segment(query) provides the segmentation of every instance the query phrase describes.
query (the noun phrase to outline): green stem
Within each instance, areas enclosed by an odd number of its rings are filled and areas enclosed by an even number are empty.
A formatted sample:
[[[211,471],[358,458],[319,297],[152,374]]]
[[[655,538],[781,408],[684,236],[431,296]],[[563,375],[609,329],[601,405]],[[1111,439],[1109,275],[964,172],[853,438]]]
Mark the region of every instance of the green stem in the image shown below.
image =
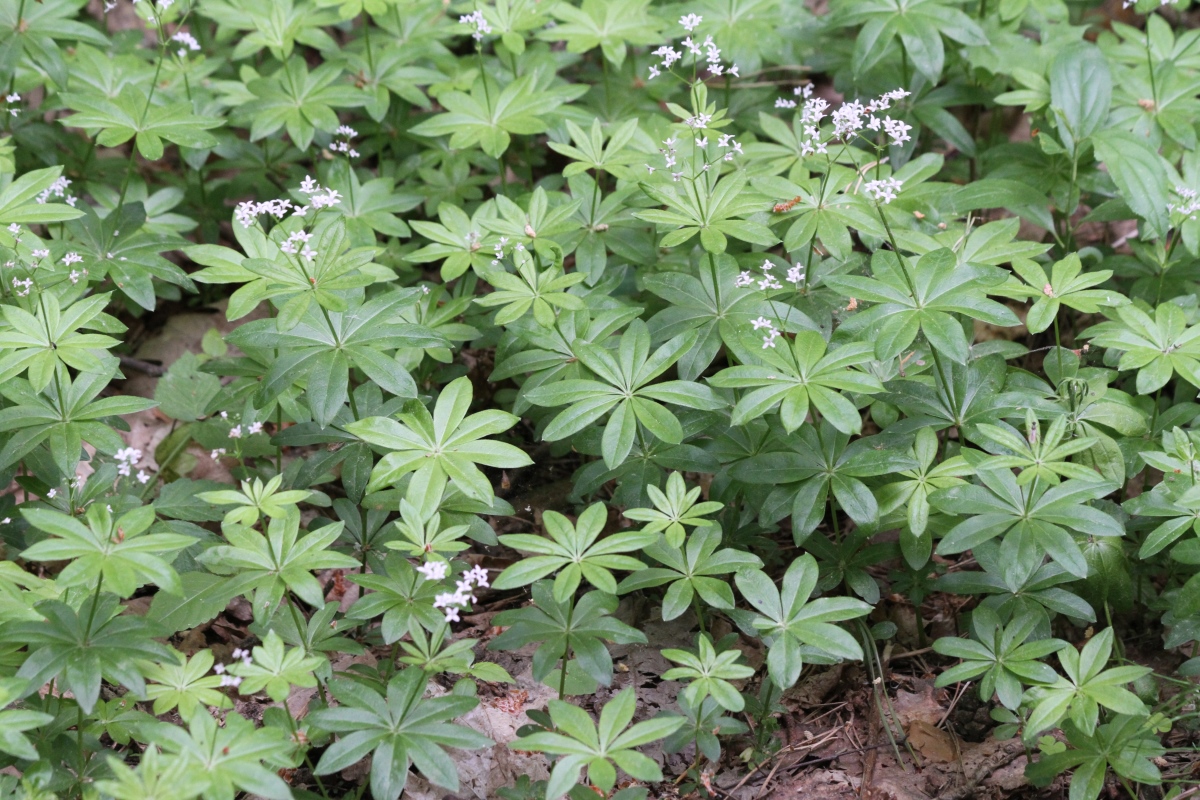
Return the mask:
[[[362,15],[363,19],[363,27],[367,58],[372,80],[375,80],[375,68],[371,38],[370,34],[371,20],[370,16],[364,11]]]
[[[560,675],[558,691],[558,700],[563,700],[565,693],[568,665],[570,658],[571,650],[569,636],[564,650]],[[572,619],[574,610],[574,594],[569,598],[568,605],[567,621],[569,626],[573,621]]]

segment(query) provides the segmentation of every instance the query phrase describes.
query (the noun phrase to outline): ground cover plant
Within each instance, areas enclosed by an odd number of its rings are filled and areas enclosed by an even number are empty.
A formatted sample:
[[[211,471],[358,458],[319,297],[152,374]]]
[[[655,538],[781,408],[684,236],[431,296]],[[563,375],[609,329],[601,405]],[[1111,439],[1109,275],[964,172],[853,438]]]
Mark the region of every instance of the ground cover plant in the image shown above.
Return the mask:
[[[1187,0],[697,0],[683,4],[642,0],[0,0],[0,594],[0,798],[140,799],[485,797],[509,800],[804,797],[1187,798],[1200,792],[1200,451],[1200,16]]]

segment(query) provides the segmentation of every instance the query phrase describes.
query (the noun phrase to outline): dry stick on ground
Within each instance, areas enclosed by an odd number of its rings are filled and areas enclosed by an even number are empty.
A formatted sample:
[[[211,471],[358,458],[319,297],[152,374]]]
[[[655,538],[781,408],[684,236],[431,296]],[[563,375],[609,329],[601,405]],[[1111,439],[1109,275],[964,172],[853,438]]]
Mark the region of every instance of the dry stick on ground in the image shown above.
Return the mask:
[[[122,354],[118,354],[120,365],[153,377],[160,377],[166,374],[166,368],[160,365],[149,362],[126,355]]]
[[[810,761],[803,761],[789,768],[793,773],[798,770],[810,768],[833,762],[850,755],[860,755],[869,751],[879,749],[883,747],[889,747],[890,743],[887,742],[863,748],[854,748],[842,751],[833,755]],[[735,792],[742,788],[748,779],[755,774],[775,757],[789,751],[790,746],[781,749],[773,756],[765,760],[757,766],[735,786],[728,791],[715,786],[710,787],[712,791],[720,794],[727,798],[733,798]],[[803,746],[798,745],[793,749],[802,749],[810,744],[806,742]]]
[[[823,736],[814,738],[801,743],[787,745],[765,759],[743,777],[727,794],[731,795],[742,787],[760,770],[767,764],[783,755],[803,750],[810,752],[824,745],[836,735],[836,729],[832,729]],[[771,772],[772,776],[775,770]]]
[[[1010,741],[1000,750],[991,757],[983,762],[972,777],[964,785],[939,793],[934,800],[967,800],[975,796],[978,786],[990,777],[994,772],[1010,763],[1025,752],[1019,740]]]

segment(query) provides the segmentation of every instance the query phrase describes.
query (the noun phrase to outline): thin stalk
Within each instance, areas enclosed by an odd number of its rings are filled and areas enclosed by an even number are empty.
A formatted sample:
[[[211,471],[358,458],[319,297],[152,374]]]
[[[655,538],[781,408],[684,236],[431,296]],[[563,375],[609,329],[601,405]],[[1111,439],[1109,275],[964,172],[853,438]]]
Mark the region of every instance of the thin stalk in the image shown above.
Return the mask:
[[[363,24],[364,38],[366,49],[368,66],[372,74],[372,79],[375,79],[375,65],[373,55],[373,51],[370,33],[371,23],[371,17],[364,11],[362,15],[363,19]]]
[[[558,698],[560,701],[564,698],[566,685],[568,665],[571,653],[570,640],[568,636],[564,650],[562,661],[558,691]],[[573,622],[574,604],[574,594],[569,598],[568,605],[567,621],[569,626]]]

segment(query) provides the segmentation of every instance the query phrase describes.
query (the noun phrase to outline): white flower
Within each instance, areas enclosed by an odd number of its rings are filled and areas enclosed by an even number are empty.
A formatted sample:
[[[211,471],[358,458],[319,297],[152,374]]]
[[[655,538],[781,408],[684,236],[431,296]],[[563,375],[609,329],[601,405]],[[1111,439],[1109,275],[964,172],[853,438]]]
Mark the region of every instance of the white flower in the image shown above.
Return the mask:
[[[777,98],[775,102],[775,108],[781,108],[792,109],[797,107],[796,101],[784,98]]]
[[[79,263],[83,261],[83,259],[77,252],[70,252],[63,258],[62,263],[67,266],[69,266],[75,263]]]
[[[242,678],[228,675],[222,675],[220,686],[223,687],[230,687],[237,688],[243,680]]]
[[[4,517],[1,521],[0,519],[0,524],[4,524],[6,525],[11,523],[11,518],[9,517]]]
[[[805,276],[803,268],[799,262],[793,267],[789,268],[787,275],[787,279],[790,283],[798,285],[800,283],[804,280]]]
[[[306,178],[301,182],[300,191],[304,194],[311,195],[321,190],[321,188],[312,177],[306,175]]]
[[[447,563],[440,561],[429,561],[416,568],[424,577],[427,581],[440,581],[446,576],[448,567]]]
[[[249,425],[247,432],[251,435],[261,433],[263,429],[263,422],[254,422]]]
[[[760,290],[765,289],[779,289],[783,287],[781,285],[773,275],[766,275],[762,280],[758,281],[758,287]]]
[[[72,182],[69,178],[59,177],[46,189],[38,195],[37,202],[41,204],[45,204],[51,196],[60,197],[64,197],[67,189]],[[14,109],[13,113],[15,116],[16,112]]]
[[[451,606],[444,609],[445,618],[447,622],[460,622],[460,608]]]
[[[752,285],[754,281],[754,279],[749,271],[742,271],[735,281],[735,286],[741,288]]]
[[[47,497],[52,499],[57,496],[57,489],[52,487],[47,493]]]
[[[690,13],[680,18],[679,23],[689,33],[702,23],[702,17],[694,13]]]
[[[151,476],[143,470],[139,470],[136,477],[139,483],[144,484],[148,483]]]
[[[49,249],[36,249],[31,252],[32,257],[37,258],[43,258],[48,257],[50,253]]]
[[[211,451],[210,456],[211,460],[217,460],[226,454],[226,448],[218,448]]]
[[[477,565],[465,574],[465,577],[474,582],[476,586],[487,588],[489,586],[488,577],[488,570],[481,566]]]
[[[187,50],[198,51],[201,49],[199,44],[192,34],[182,31],[178,31],[171,37],[172,41],[179,42],[185,46],[178,51],[181,56],[185,55]]]
[[[221,663],[217,663],[213,668],[214,673],[220,675],[225,673],[226,669],[225,664]]]
[[[21,231],[21,226],[16,223],[12,223],[7,228],[8,232],[15,237],[19,236]]]
[[[764,335],[762,349],[773,348],[776,346],[775,341],[780,335],[779,331],[772,328],[767,335]]]
[[[230,431],[228,435],[230,439],[238,439],[242,437],[243,433],[242,427],[240,424],[234,426]]]
[[[774,264],[769,258],[764,260],[764,262],[760,268],[764,273],[768,272],[774,268]]]
[[[902,121],[898,120],[892,120],[889,115],[883,122],[883,126],[887,133],[891,138],[894,144],[901,144],[910,140],[911,138],[908,134],[912,126],[908,125]]]
[[[22,99],[18,93],[12,93],[7,95],[5,99],[7,103],[15,103],[20,101]]]
[[[470,14],[460,16],[459,23],[464,24],[474,25],[476,29],[472,34],[472,38],[477,41],[481,41],[484,35],[492,32],[491,27],[484,17],[482,11],[476,10]]]
[[[878,203],[883,204],[887,204],[896,198],[898,193],[902,187],[902,181],[890,177],[879,180],[870,181],[863,186],[863,190],[867,195]]]

